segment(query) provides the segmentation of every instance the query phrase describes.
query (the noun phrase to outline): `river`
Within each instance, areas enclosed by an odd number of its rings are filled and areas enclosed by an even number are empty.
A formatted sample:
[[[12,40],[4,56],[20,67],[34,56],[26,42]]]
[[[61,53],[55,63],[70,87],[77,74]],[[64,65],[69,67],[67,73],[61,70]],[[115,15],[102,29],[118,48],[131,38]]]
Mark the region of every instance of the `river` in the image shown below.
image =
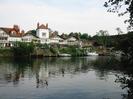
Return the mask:
[[[116,67],[118,62],[114,58],[105,56],[92,56],[88,57],[80,57],[76,58],[66,57],[55,57],[39,59],[27,59],[29,58],[20,59],[0,58],[0,99],[122,99],[125,93],[126,95],[127,93],[127,89],[122,89],[121,84],[122,83],[115,81],[119,78],[117,77],[123,75],[123,71],[115,69],[112,67]]]

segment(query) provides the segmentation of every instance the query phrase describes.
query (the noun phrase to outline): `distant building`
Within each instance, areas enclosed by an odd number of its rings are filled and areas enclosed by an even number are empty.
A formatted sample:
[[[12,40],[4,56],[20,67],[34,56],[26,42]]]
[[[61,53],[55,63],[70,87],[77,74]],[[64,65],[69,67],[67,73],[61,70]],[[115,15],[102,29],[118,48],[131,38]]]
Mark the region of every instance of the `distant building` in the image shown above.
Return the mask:
[[[35,31],[34,29],[34,34],[33,31],[29,31],[26,33],[24,33],[23,29],[21,32],[20,29],[18,25],[14,25],[13,28],[10,28],[0,27],[0,47],[9,47],[13,46],[14,42],[18,41],[21,42],[28,42],[26,43],[31,42],[45,44],[53,44],[68,45],[80,45],[81,47],[81,42],[79,38],[73,35],[61,34],[63,35],[58,35],[58,31],[54,31],[54,33],[48,26],[48,24],[41,24],[37,23],[37,27]]]
[[[14,25],[13,28],[0,27],[0,46],[3,47],[8,47],[13,46],[13,43],[17,41],[21,41],[20,42],[22,41],[21,38],[24,33],[23,29],[20,33],[20,29],[18,25]]]
[[[41,24],[37,23],[36,36],[40,38],[40,43],[45,44],[43,43],[48,43],[46,44],[50,43],[49,38],[49,36],[50,32],[49,34],[48,24],[44,25],[44,24],[39,25]]]
[[[61,44],[64,40],[64,39],[60,37],[60,36],[53,33],[50,37],[50,43]]]
[[[40,41],[39,37],[36,36],[29,32],[28,32],[22,36],[22,42],[27,42],[28,43],[29,42],[40,43]]]

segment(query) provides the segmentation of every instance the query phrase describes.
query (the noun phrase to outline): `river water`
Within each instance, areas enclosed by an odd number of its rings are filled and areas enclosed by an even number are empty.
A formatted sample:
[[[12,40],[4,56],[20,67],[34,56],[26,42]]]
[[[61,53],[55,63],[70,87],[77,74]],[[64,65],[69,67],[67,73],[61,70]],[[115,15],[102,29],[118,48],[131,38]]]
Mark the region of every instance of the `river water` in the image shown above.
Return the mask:
[[[30,59],[26,58],[22,59],[18,59],[0,58],[0,99],[122,99],[123,95],[127,93],[127,90],[121,88],[121,83],[115,81],[119,77],[116,75],[123,75],[123,71],[113,69],[114,66],[117,66],[117,62],[114,58],[110,57],[101,57],[103,56],[95,57],[91,56],[89,57],[81,57],[77,58],[65,57],[58,57],[38,59]]]

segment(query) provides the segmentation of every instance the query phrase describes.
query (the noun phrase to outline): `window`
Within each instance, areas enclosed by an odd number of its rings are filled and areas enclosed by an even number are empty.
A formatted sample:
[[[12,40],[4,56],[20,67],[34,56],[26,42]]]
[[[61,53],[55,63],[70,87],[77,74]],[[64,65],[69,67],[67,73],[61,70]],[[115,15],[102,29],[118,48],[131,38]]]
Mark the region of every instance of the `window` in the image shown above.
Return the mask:
[[[46,36],[46,33],[42,33],[42,36]]]
[[[2,31],[0,31],[0,36],[5,36],[5,33]]]

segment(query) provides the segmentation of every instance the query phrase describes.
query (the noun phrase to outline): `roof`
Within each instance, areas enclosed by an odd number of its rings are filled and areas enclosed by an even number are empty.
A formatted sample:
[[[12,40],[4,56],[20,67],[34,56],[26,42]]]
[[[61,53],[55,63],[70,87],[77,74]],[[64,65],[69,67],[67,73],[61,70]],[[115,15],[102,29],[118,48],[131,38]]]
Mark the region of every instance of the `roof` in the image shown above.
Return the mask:
[[[10,31],[11,33],[12,28],[10,28],[0,27],[0,29],[1,29],[9,35]]]
[[[64,39],[67,39],[68,37],[68,35],[63,33],[60,37]]]
[[[36,38],[40,38],[32,33],[30,32],[32,31],[26,33],[22,36],[31,35],[35,37]]]
[[[21,31],[19,31],[14,28],[1,27],[0,28],[1,29],[9,35],[9,36],[14,37],[22,37],[22,33],[19,32]]]
[[[61,36],[61,38],[66,39],[64,40],[71,38],[75,38],[76,40],[80,40],[79,37],[71,35],[68,35],[63,33]]]
[[[41,25],[36,29],[48,29],[47,24],[46,26],[43,24]]]

